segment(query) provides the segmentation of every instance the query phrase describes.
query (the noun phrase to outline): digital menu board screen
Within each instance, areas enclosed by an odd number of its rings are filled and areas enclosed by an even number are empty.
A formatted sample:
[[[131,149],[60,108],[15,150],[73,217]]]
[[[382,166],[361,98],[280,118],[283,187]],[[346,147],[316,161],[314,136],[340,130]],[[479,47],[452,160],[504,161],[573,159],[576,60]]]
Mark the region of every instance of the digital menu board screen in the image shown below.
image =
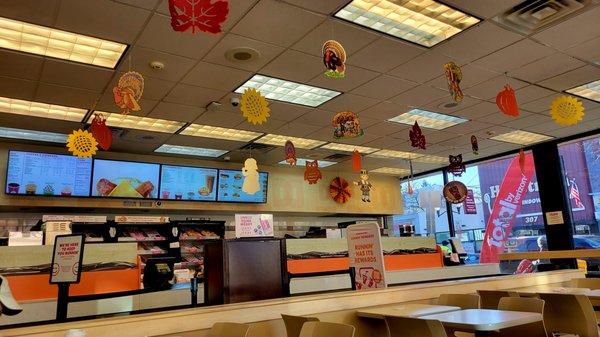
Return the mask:
[[[60,155],[56,154],[16,151],[9,151],[5,193],[10,194],[56,196],[61,196],[65,197],[72,196],[89,196],[90,192],[90,183],[92,167],[92,159],[88,158],[80,158],[68,155]]]
[[[94,159],[92,186],[92,196],[101,197],[124,198],[157,198],[160,169],[159,164]]]
[[[166,165],[162,165],[161,175],[160,190],[159,198],[165,200],[184,200],[207,201],[216,201],[217,189],[217,178],[218,170],[214,169],[193,167]]]
[[[244,180],[241,170],[219,170],[218,194],[217,201],[222,202],[258,203],[267,203],[268,173],[262,172],[259,173],[259,182],[260,190],[252,195],[247,194],[241,190]]]

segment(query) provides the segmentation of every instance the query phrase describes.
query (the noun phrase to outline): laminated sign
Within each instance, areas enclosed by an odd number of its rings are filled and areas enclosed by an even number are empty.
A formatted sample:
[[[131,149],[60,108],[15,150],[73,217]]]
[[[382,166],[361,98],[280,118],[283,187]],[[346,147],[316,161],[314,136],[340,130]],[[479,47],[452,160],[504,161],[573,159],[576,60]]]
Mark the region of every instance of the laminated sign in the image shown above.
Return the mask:
[[[354,282],[357,290],[380,288],[386,288],[384,262],[380,236],[380,230],[378,224],[374,222],[365,223],[348,226],[347,231],[348,248],[350,267],[353,267],[355,271],[355,278]]]
[[[274,236],[273,218],[273,214],[235,214],[235,230],[237,238],[246,237],[257,237]]]
[[[83,257],[84,241],[84,235],[58,235],[55,239],[53,254],[51,275],[50,280],[51,284],[63,283],[64,284],[79,283],[81,272],[81,266]]]

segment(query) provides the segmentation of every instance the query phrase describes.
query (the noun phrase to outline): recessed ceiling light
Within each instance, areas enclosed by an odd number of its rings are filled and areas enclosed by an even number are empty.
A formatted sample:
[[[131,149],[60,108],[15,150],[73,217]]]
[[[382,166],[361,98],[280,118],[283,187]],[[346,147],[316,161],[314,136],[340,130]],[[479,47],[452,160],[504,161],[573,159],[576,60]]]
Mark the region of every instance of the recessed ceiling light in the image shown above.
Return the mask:
[[[388,120],[391,122],[413,125],[417,120],[419,126],[439,130],[462,123],[469,121],[463,118],[414,108],[407,112]]]
[[[437,156],[429,155],[422,155],[412,160],[415,162],[425,163],[440,164],[444,164],[449,162],[449,161],[448,157]]]
[[[235,90],[236,93],[243,93],[246,88],[255,88],[264,96],[268,99],[286,102],[313,107],[318,106],[341,94],[340,92],[284,80],[256,74],[244,84]]]
[[[176,154],[192,156],[206,157],[210,157],[214,158],[219,157],[224,154],[228,152],[228,151],[223,150],[194,147],[175,145],[163,144],[153,152],[163,153]]]
[[[58,133],[47,132],[12,128],[0,127],[0,137],[3,138],[19,139],[28,140],[48,142],[61,143],[66,143],[67,139],[67,135]]]
[[[368,171],[371,173],[391,174],[396,175],[406,175],[410,173],[410,170],[408,169],[392,167],[381,167],[376,169]]]
[[[284,146],[287,140],[293,141],[294,147],[304,149],[313,149],[326,143],[325,141],[321,141],[317,140],[301,138],[297,137],[292,137],[281,135],[267,134],[262,137],[254,141],[255,143],[272,145],[279,146]]]
[[[521,130],[516,130],[510,132],[499,135],[489,138],[493,140],[511,143],[522,145],[526,145],[548,140],[553,138],[553,137]]]
[[[88,110],[82,109],[50,104],[2,97],[0,97],[0,112],[21,115],[70,121],[77,122],[81,122],[86,114]]]
[[[396,158],[409,159],[413,159],[418,157],[422,155],[414,153],[409,152],[390,150],[383,149],[385,150],[380,150],[374,153],[373,153],[369,155],[373,157],[386,158]]]
[[[337,164],[337,162],[322,160],[317,160],[318,164],[319,167],[322,168],[330,166]],[[306,162],[309,161],[313,161],[315,160],[301,158],[297,158],[296,166],[306,166]],[[279,162],[279,164],[284,165],[290,165],[284,160],[283,160]]]
[[[135,129],[155,132],[170,133],[174,133],[186,124],[182,122],[159,119],[130,115],[126,115],[118,113],[109,113],[100,111],[96,111],[106,117],[106,125],[108,126],[131,129]],[[91,123],[91,117],[89,121]]]
[[[571,89],[565,91],[571,94],[592,100],[600,103],[600,80],[597,80]]]
[[[361,153],[365,154],[369,154],[379,150],[379,149],[361,146],[337,143],[327,143],[319,148],[326,149],[337,151],[352,152],[356,150]]]
[[[371,29],[391,35],[426,47],[431,47],[443,41],[480,21],[480,20],[465,13],[447,6],[439,2],[431,0],[354,0],[333,15],[337,17]]]
[[[229,140],[236,141],[244,142],[248,142],[257,138],[264,134],[260,133],[249,131],[225,128],[218,127],[205,125],[195,124],[191,124],[183,130],[180,134],[184,135],[217,139]]]
[[[0,48],[3,48],[45,56],[114,69],[125,50],[127,45],[97,38],[32,24],[0,17]]]

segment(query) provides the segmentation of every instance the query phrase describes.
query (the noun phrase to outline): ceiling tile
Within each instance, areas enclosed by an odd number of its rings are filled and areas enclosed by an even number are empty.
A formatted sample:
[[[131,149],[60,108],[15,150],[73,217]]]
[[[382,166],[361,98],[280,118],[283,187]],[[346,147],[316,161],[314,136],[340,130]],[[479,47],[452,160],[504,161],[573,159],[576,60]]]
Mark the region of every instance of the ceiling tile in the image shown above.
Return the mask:
[[[298,121],[294,121],[285,124],[275,131],[276,134],[278,134],[295,137],[301,137],[306,138],[306,136],[312,133],[317,131],[323,127],[323,125],[314,125],[303,123]]]
[[[140,47],[134,47],[123,60],[118,68],[119,71],[125,72],[131,70],[141,73],[144,77],[148,76],[175,82],[179,81],[194,65],[195,61],[191,59]],[[153,61],[159,61],[164,63],[164,69],[160,70],[153,70],[149,64]],[[129,61],[129,55],[131,58],[131,65]]]
[[[99,101],[94,108],[95,110],[113,113],[120,113],[123,111],[115,105],[113,95],[111,91],[106,91],[102,96]],[[131,113],[138,116],[147,116],[154,108],[159,101],[142,98],[139,102],[141,109],[140,111],[135,112]]]
[[[321,58],[323,54],[322,47],[325,41],[330,40],[336,40],[343,46],[349,60],[355,57],[356,52],[370,43],[376,40],[379,36],[375,33],[368,30],[349,23],[330,18],[322,23],[316,28],[304,36],[302,39],[292,46],[293,49],[299,50]]]
[[[213,101],[219,101],[228,92],[182,84],[177,84],[165,98],[164,101],[175,103],[204,107]]]
[[[569,48],[566,52],[571,55],[587,61],[593,62],[600,65],[600,37],[598,37],[582,43],[576,46]]]
[[[329,101],[323,104],[320,108],[335,112],[344,111],[348,110],[349,111],[359,112],[377,103],[377,100],[362,96],[351,94],[346,93],[336,97]]]
[[[53,27],[57,13],[59,8],[60,0],[48,0],[44,1],[34,0],[5,0],[0,2],[0,12],[4,18],[5,17],[48,27]]]
[[[331,126],[327,126],[318,130],[307,135],[306,138],[319,140],[331,142],[338,141],[333,138],[333,132]]]
[[[49,119],[30,116],[31,117],[24,118],[20,115],[0,113],[0,123],[3,127],[16,128],[28,130],[32,130],[49,132],[62,133],[66,134],[70,133],[75,129],[81,128],[81,123],[59,120],[53,120],[49,123]]]
[[[447,90],[443,90],[436,88],[423,85],[420,85],[397,96],[392,99],[392,102],[405,106],[416,107],[422,106],[428,103],[439,99],[445,97],[449,95]]]
[[[382,37],[356,53],[350,53],[347,63],[356,65],[368,69],[384,73],[412,59],[425,52],[426,49],[394,39],[387,37]]]
[[[347,0],[329,0],[325,1],[303,0],[284,0],[284,2],[298,6],[306,9],[311,11],[315,11],[324,14],[331,14],[344,5],[349,1]]]
[[[390,76],[382,75],[358,87],[350,92],[352,93],[377,99],[388,99],[412,88],[417,85],[415,83]]]
[[[522,2],[522,0],[505,0],[483,1],[476,1],[454,0],[444,0],[445,4],[455,7],[469,14],[477,16],[481,18],[489,18],[494,16],[509,9],[518,4]]]
[[[545,97],[555,94],[555,92],[535,85],[529,85],[519,89],[514,92],[516,96],[518,104],[523,104]]]
[[[475,130],[483,129],[492,127],[493,125],[489,123],[486,123],[478,121],[469,121],[464,123],[463,123],[443,129],[442,131],[449,132],[454,134],[463,135],[469,135]]]
[[[569,71],[581,67],[585,65],[585,63],[565,54],[560,53],[556,53],[548,57],[533,62],[511,72],[511,75],[524,80],[532,82],[539,82],[543,80]]]
[[[504,123],[503,126],[516,129],[521,129],[540,124],[551,120],[550,115],[536,114],[530,114],[522,118],[518,118],[513,120],[509,122]]]
[[[470,88],[465,94],[469,96],[481,99],[494,101],[499,91],[503,89],[505,85],[509,84],[514,90],[518,90],[520,88],[525,87],[527,83],[508,77],[501,75],[479,84],[475,86]]]
[[[261,74],[301,83],[306,83],[316,76],[323,75],[325,70],[321,58],[297,51],[293,50],[287,50],[261,69]]]
[[[550,108],[552,101],[560,95],[555,93],[551,95],[543,97],[539,99],[520,105],[521,108],[530,111],[537,113],[548,113],[548,117],[549,115]]]
[[[253,75],[251,72],[246,71],[224,66],[205,62],[200,62],[183,78],[182,83],[205,87],[206,88],[229,91],[233,91]]]
[[[55,59],[45,59],[40,79],[43,83],[44,82],[90,90],[100,92],[107,86],[113,75],[114,71],[108,69],[76,63]]]
[[[408,130],[411,126],[402,124],[384,121],[370,126],[365,129],[365,133],[376,134],[381,136],[385,136],[397,133],[404,132],[408,135]],[[379,146],[384,148],[386,146]],[[393,140],[396,142],[398,140]]]
[[[147,117],[169,120],[181,121],[184,122],[192,122],[195,120],[204,112],[204,108],[201,108],[193,106],[177,104],[165,102],[159,102],[150,113]]]
[[[144,88],[143,97],[148,99],[159,100],[165,97],[170,90],[175,86],[176,82],[167,81],[151,77],[147,77],[144,81]],[[110,85],[109,90],[114,86]]]
[[[367,116],[373,118],[386,121],[391,118],[395,117],[407,111],[409,108],[405,105],[398,104],[391,102],[387,101],[383,101],[365,110],[361,111],[361,115]],[[397,125],[403,125],[396,123],[390,123]]]
[[[204,58],[203,60],[214,63],[255,72],[261,68],[282,52],[284,48],[233,34],[227,34]],[[226,52],[232,49],[241,47],[252,48],[259,52],[260,56],[255,59],[247,61],[232,61],[226,58]]]
[[[415,82],[422,83],[428,82],[432,79],[444,74],[443,64],[453,60],[445,55],[439,53],[431,49],[426,52],[395,68],[388,72],[388,74]],[[454,61],[459,65],[464,65],[459,61]]]
[[[475,120],[491,124],[498,125],[504,125],[508,123],[512,122],[518,119],[530,116],[530,115],[534,113],[525,110],[521,108],[520,112],[518,117],[509,116],[499,111],[497,108],[496,111],[484,116],[478,116]]]
[[[346,68],[345,77],[342,79],[331,78],[321,74],[312,79],[309,84],[329,89],[343,92],[347,92],[371,80],[379,75],[378,73],[368,70],[349,65],[347,65]]]
[[[208,110],[198,117],[194,122],[196,124],[215,126],[227,128],[234,128],[241,123],[244,119],[241,112],[234,113],[222,111],[218,109],[212,109]]]
[[[270,133],[275,133],[277,129],[281,128],[286,122],[278,120],[274,120],[269,119],[268,121],[262,124],[258,124],[254,125],[249,122],[245,120],[235,127],[239,129],[257,132]]]
[[[600,67],[590,66],[592,65],[587,65],[557,76],[547,79],[543,81],[539,82],[540,85],[556,90],[560,91],[568,89],[600,79]]]
[[[435,112],[446,114],[455,115],[457,111],[461,110],[474,105],[479,104],[482,100],[475,99],[467,96],[462,99],[462,101],[457,104],[448,93],[448,95],[438,99],[427,104],[422,106],[423,109]]]
[[[572,18],[542,31],[534,35],[533,38],[562,50],[567,50],[571,47],[596,37],[600,36],[600,22],[597,17],[600,17],[600,7],[596,6],[596,7]]]
[[[161,0],[113,0],[119,3],[125,4],[150,10],[154,9],[160,1]]]
[[[53,84],[39,83],[34,100],[36,101],[80,108],[89,109],[93,107],[95,103],[100,97],[100,93],[83,89],[64,86],[52,85]]]
[[[479,104],[473,105],[457,111],[453,114],[460,117],[472,120],[481,118],[488,115],[492,113],[500,113],[498,108],[496,104],[488,102],[480,102]]]
[[[0,68],[0,76],[3,76],[19,78],[30,80],[38,80],[43,66],[44,58],[30,54],[0,49]]]
[[[554,53],[554,50],[528,39],[524,39],[508,46],[482,58],[479,59],[474,63],[480,66],[502,72],[513,70],[532,62],[550,55]]]
[[[271,118],[284,121],[292,121],[314,109],[310,107],[282,102],[274,101],[270,101],[269,106],[271,110]]]
[[[305,124],[323,127],[323,126],[330,125],[333,117],[336,113],[336,112],[318,109],[314,109],[299,117],[295,122],[297,121]],[[333,133],[333,127],[332,130]]]

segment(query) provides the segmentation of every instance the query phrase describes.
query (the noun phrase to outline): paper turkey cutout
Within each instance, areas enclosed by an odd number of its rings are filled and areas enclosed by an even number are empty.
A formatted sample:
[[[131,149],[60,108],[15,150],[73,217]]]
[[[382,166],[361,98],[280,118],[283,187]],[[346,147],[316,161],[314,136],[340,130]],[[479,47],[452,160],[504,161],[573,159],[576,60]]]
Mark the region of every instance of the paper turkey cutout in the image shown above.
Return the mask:
[[[252,195],[260,190],[259,178],[259,174],[256,160],[253,158],[248,158],[245,162],[242,171],[244,178],[242,189],[246,194]]]
[[[133,71],[128,71],[121,76],[118,81],[117,86],[113,88],[113,96],[115,104],[121,109],[123,114],[128,114],[132,111],[140,111],[141,109],[139,102],[142,96],[144,89],[144,78],[140,73]]]
[[[462,80],[462,71],[460,67],[453,62],[449,62],[444,65],[445,74],[447,81],[449,93],[455,102],[459,102],[463,100],[464,95],[460,87],[460,83]]]
[[[323,59],[324,64],[328,70],[324,73],[327,77],[338,78],[343,78],[345,75],[345,71],[346,53],[342,45],[338,42],[334,40],[327,40],[322,47]]]

